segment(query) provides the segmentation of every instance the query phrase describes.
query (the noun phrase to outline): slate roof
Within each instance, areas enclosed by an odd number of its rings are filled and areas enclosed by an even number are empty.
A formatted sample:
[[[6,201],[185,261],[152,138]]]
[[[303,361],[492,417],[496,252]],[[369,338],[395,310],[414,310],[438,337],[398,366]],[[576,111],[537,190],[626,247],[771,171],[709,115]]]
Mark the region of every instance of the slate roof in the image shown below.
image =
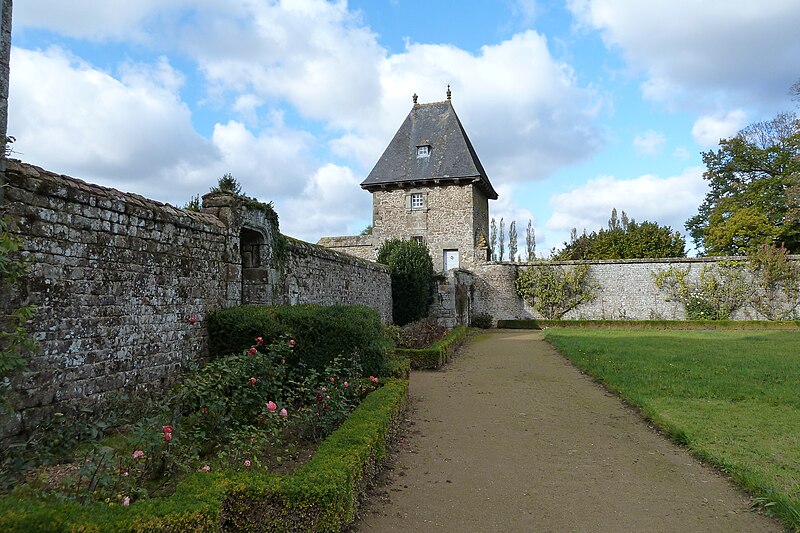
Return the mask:
[[[361,186],[368,191],[399,186],[414,186],[466,181],[475,182],[489,199],[497,199],[498,195],[491,184],[481,163],[449,99],[442,102],[415,104],[383,154]],[[417,146],[430,145],[430,156],[417,158]]]

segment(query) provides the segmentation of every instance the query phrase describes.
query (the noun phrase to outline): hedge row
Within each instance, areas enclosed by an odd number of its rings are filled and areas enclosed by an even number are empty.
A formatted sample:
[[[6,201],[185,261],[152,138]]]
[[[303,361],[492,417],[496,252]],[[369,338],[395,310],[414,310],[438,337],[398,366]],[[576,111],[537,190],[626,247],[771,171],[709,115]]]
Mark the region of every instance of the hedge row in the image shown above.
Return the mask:
[[[0,499],[0,531],[7,532],[164,532],[181,531],[210,532],[238,530],[249,531],[339,531],[354,520],[356,507],[366,485],[387,453],[387,446],[394,438],[407,406],[408,381],[389,378],[383,386],[369,395],[344,424],[322,443],[313,459],[293,475],[284,478],[261,472],[217,472],[192,474],[179,483],[171,497],[139,501],[129,507],[115,506],[99,503],[83,505],[73,502],[52,502],[13,496]]]
[[[729,320],[723,321],[705,320],[573,320],[497,320],[497,329],[542,329],[548,327],[579,328],[619,328],[654,329],[673,329],[678,330],[687,329],[800,329],[800,321],[739,321]]]
[[[450,361],[453,353],[458,346],[468,333],[468,329],[462,326],[457,326],[441,340],[435,343],[428,348],[420,349],[395,349],[396,356],[404,356],[409,358],[411,368],[416,369],[435,369],[439,368]]]
[[[212,359],[229,353],[240,353],[253,345],[255,337],[263,337],[268,344],[286,334],[297,342],[292,359],[286,361],[293,368],[301,362],[321,373],[337,356],[359,352],[363,375],[387,375],[387,354],[390,344],[384,333],[384,328],[377,310],[357,305],[344,305],[322,306],[309,304],[293,306],[242,306],[218,310],[208,314],[209,352]]]

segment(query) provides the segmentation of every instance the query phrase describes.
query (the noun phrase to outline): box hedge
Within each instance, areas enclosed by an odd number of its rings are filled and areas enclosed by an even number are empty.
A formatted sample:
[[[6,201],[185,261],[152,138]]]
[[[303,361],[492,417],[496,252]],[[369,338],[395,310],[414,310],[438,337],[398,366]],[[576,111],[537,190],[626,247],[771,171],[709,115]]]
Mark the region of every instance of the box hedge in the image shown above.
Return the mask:
[[[409,357],[411,369],[437,369],[450,361],[453,353],[468,333],[468,329],[462,326],[457,326],[442,339],[427,348],[421,349],[395,349],[395,356]]]
[[[384,333],[384,328],[379,315],[374,309],[358,305],[343,305],[323,306],[307,304],[295,306],[242,306],[214,311],[208,315],[209,353],[212,358],[231,353],[238,353],[252,346],[256,337],[263,337],[268,344],[286,334],[297,342],[292,359],[286,362],[293,367],[301,362],[321,372],[339,355],[359,354],[364,375],[387,375],[387,354],[390,344]]]

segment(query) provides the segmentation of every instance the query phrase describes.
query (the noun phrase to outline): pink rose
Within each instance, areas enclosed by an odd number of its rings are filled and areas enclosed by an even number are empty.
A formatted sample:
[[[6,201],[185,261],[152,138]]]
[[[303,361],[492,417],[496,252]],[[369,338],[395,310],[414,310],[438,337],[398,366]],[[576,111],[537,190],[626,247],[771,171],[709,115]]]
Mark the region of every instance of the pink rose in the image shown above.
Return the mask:
[[[131,497],[127,496],[123,499],[123,501],[122,505],[125,506],[129,506],[131,502],[130,498]]]
[[[344,380],[343,385],[345,388],[349,387],[349,382]]]
[[[162,427],[162,432],[167,433],[171,433],[173,430],[172,426],[170,425],[166,425]]]
[[[244,466],[248,468],[250,468],[252,463],[250,463],[252,462],[248,459],[244,461]]]
[[[208,465],[204,465],[201,469],[201,471],[206,472],[206,473],[211,471],[211,467]]]
[[[163,437],[164,441],[169,442],[172,440],[172,433],[164,433]]]
[[[208,408],[207,407],[203,407],[202,409],[202,413],[205,414],[209,413],[208,412]]]
[[[255,342],[259,345],[263,344],[264,343],[264,339],[261,337],[256,337],[255,340]]]
[[[257,381],[257,378],[255,377],[250,377],[249,380],[250,385],[253,386],[254,386]]]
[[[275,412],[277,408],[277,406],[274,401],[269,401],[266,405],[269,411],[271,412]]]
[[[335,382],[335,378],[334,377],[330,377],[329,380],[332,384],[333,383]]]
[[[196,316],[195,315],[191,315],[188,319],[188,322],[191,326],[192,325],[198,322],[198,320]]]
[[[282,408],[280,411],[280,415],[285,418],[288,417],[288,412],[286,408]]]
[[[288,344],[290,348],[294,348],[296,345],[297,344],[295,340],[293,339],[288,341]]]
[[[248,351],[247,353],[252,356],[253,354],[254,356],[257,352],[257,348],[255,347],[251,347]]]
[[[321,389],[322,392],[326,392],[327,391],[327,387],[323,386]]]
[[[374,383],[378,383],[379,381],[379,379],[378,378],[374,376],[370,376],[369,379]]]
[[[143,450],[137,450],[133,453],[132,457],[134,460],[137,459],[144,457],[144,453]]]

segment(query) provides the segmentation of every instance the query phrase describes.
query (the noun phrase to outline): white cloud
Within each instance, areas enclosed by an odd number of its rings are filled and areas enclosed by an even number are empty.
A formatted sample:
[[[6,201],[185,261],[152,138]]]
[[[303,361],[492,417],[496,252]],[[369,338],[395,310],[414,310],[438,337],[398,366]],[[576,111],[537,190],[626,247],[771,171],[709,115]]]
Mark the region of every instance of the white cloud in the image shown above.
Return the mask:
[[[684,232],[684,222],[695,214],[708,188],[702,178],[703,167],[690,167],[680,175],[663,178],[652,175],[645,175],[632,179],[625,180],[604,176],[594,179],[568,192],[556,195],[551,198],[552,215],[545,225],[548,230],[565,235],[574,227],[580,232],[584,229],[590,232],[606,227],[612,208],[616,208],[620,212],[624,210],[630,218],[640,221],[648,220],[663,225],[669,225],[674,230]]]
[[[633,145],[637,153],[647,155],[655,155],[659,153],[666,141],[665,135],[650,129],[641,134],[636,136],[633,141]]]
[[[744,111],[738,109],[723,114],[709,115],[703,116],[696,120],[692,128],[692,135],[697,142],[704,148],[716,147],[722,138],[728,138],[736,134],[745,125],[746,115]]]
[[[788,88],[797,79],[800,54],[800,34],[797,30],[797,22],[800,18],[800,3],[795,0],[767,0],[756,3],[749,0],[704,1],[680,0],[569,0],[569,7],[582,24],[600,30],[607,46],[620,48],[630,62],[647,73],[648,79],[642,88],[646,96],[661,100],[691,102],[698,99],[719,98],[722,91],[741,105],[754,101],[767,104],[786,100]]]
[[[15,150],[27,161],[108,185],[137,190],[163,188],[163,180],[188,163],[201,166],[216,155],[214,147],[195,132],[191,122],[191,112],[175,93],[182,80],[163,57],[155,66],[129,65],[121,81],[58,48],[36,51],[13,48],[9,111],[9,132],[16,137]]]

